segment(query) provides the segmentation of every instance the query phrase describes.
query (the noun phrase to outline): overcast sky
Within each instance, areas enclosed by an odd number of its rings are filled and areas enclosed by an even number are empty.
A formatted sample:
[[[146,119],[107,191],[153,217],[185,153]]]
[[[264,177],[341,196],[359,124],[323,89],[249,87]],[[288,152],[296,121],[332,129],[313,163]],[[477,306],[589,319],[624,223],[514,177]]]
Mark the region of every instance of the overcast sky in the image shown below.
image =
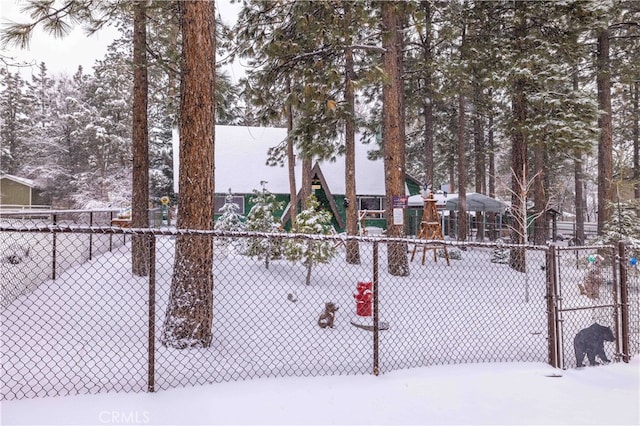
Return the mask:
[[[85,36],[81,28],[77,27],[69,35],[62,39],[57,39],[39,29],[32,36],[29,50],[23,50],[13,47],[7,47],[2,52],[2,56],[9,56],[15,63],[24,62],[36,65],[44,61],[51,75],[56,75],[60,73],[74,74],[80,64],[87,71],[91,70],[95,61],[102,58],[105,54],[108,46],[118,34],[116,29],[109,27],[89,37]],[[30,21],[28,16],[20,13],[21,6],[26,0],[0,0],[0,25],[3,29],[10,22],[24,23]],[[240,9],[238,4],[230,5],[228,0],[217,0],[216,5],[226,23]],[[27,71],[22,74],[30,75]],[[232,76],[235,80],[238,76]]]

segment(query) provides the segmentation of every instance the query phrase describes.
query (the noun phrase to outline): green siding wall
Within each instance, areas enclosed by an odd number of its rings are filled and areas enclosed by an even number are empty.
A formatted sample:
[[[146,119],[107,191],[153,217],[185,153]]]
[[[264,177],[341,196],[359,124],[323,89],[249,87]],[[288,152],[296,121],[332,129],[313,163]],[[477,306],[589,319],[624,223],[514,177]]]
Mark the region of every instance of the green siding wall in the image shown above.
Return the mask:
[[[0,204],[17,205],[31,205],[30,190],[29,186],[19,183],[9,179],[4,178],[0,180]]]
[[[407,235],[415,235],[416,221],[419,223],[420,218],[415,219],[413,209],[407,209],[405,230],[407,231]],[[334,195],[334,198],[338,212],[346,227],[346,213],[344,205],[345,195]],[[330,204],[324,189],[319,189],[314,191],[314,195],[318,198],[322,207],[331,213]],[[276,216],[280,218],[290,199],[289,194],[275,194],[276,200],[281,203],[282,208],[276,212]],[[411,179],[407,179],[406,182],[410,195],[420,194],[421,189],[420,185]],[[378,227],[386,230],[386,219],[367,219],[366,226]],[[254,204],[250,201],[254,194],[243,194],[245,201],[245,211],[241,213],[246,217]],[[345,228],[340,227],[337,220],[333,216],[332,223],[337,232],[344,232]],[[290,222],[285,223],[285,229],[289,230],[291,226]],[[215,217],[216,221],[220,214],[216,212]],[[223,196],[227,194],[216,194],[216,196]],[[300,211],[300,205],[298,205],[298,211]]]

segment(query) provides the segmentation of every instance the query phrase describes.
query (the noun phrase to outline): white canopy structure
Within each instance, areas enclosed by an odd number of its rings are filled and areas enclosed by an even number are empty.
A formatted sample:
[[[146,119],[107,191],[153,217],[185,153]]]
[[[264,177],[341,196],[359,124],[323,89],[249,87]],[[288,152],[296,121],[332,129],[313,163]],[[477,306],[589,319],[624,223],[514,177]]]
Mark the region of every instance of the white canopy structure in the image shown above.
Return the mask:
[[[493,198],[479,193],[471,192],[466,194],[466,209],[467,215],[474,216],[474,212],[493,213],[500,213],[496,218],[498,222],[494,225],[499,229],[502,228],[502,215],[505,211],[507,205],[499,200]],[[449,213],[458,211],[459,205],[459,198],[458,194],[435,193],[433,196],[436,200],[436,205],[438,209],[442,211],[441,217],[443,230],[445,226],[445,216],[449,217]],[[420,195],[409,196],[408,207],[419,208],[424,207],[424,198]],[[487,229],[487,215],[482,215],[482,230]],[[484,231],[477,237],[484,240]]]
[[[466,210],[470,212],[476,211],[480,212],[499,213],[504,213],[506,206],[506,204],[494,198],[479,193],[471,192],[466,194]],[[436,200],[436,204],[438,208],[453,211],[458,211],[458,194],[449,194],[437,193],[432,195]],[[420,195],[415,195],[410,197],[408,203],[409,207],[422,207],[424,204],[424,198]]]

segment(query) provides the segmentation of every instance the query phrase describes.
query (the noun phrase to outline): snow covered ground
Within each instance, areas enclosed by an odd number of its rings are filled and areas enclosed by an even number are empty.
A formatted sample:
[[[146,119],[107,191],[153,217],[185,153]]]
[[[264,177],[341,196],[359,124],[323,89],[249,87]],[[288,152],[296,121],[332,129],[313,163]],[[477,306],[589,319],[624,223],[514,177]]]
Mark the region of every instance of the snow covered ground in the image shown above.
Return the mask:
[[[1,424],[6,425],[165,425],[259,424],[414,424],[459,425],[466,424],[489,425],[636,425],[640,424],[640,358],[636,357],[629,363],[560,371],[541,363],[502,363],[423,367],[391,372],[377,377],[369,375],[304,378],[275,378],[223,383],[162,391],[155,393],[85,395],[1,402]]]
[[[305,267],[275,260],[267,270],[262,262],[236,255],[216,256],[214,284],[214,345],[208,350],[178,351],[156,345],[156,388],[165,390],[146,395],[147,279],[131,276],[129,245],[62,273],[55,282],[49,280],[2,311],[2,392],[8,399],[28,397],[38,399],[2,402],[2,424],[208,424],[251,423],[294,424],[505,423],[638,424],[638,361],[577,370],[554,370],[546,364],[546,312],[543,252],[527,253],[530,274],[516,273],[507,266],[490,262],[491,248],[472,247],[448,267],[442,258],[434,263],[429,250],[425,266],[417,259],[411,263],[411,277],[389,277],[384,261],[380,266],[381,317],[392,326],[380,334],[381,377],[371,376],[371,333],[351,326],[356,281],[371,278],[371,245],[362,244],[362,265],[344,265],[343,252],[330,264],[314,268],[311,286],[304,286]],[[174,239],[159,236],[157,246],[156,332],[161,329],[171,273]],[[574,363],[570,340],[576,330],[597,320],[605,324],[611,319],[611,308],[600,308],[567,317],[566,363]],[[590,302],[581,299],[575,284],[585,270],[566,255],[564,262],[565,299],[588,306]],[[340,305],[335,329],[320,329],[317,325],[318,312],[328,299]],[[45,394],[98,394],[41,399]],[[607,343],[604,350],[613,359],[614,345]],[[32,261],[6,268],[29,268]],[[327,374],[340,376],[306,378],[300,377]],[[292,303],[286,295],[293,293],[298,301]],[[441,366],[445,363],[469,363],[464,365]],[[603,302],[611,295],[603,288]],[[387,258],[381,246],[381,259]]]
[[[54,247],[54,235],[50,233],[22,233],[0,232],[0,271],[5,279],[0,281],[1,306],[8,306],[21,295],[30,293],[42,283],[52,277],[54,266],[57,275],[74,266],[81,265],[89,259],[90,248],[93,257],[123,245],[126,240],[124,236],[120,235],[59,233],[55,235],[55,252]],[[50,225],[50,221],[32,219],[28,221],[3,218],[0,223],[4,225],[23,226],[45,226]],[[7,265],[7,257],[15,253],[17,248],[20,253],[28,249],[28,255],[21,259],[27,267],[13,266]]]

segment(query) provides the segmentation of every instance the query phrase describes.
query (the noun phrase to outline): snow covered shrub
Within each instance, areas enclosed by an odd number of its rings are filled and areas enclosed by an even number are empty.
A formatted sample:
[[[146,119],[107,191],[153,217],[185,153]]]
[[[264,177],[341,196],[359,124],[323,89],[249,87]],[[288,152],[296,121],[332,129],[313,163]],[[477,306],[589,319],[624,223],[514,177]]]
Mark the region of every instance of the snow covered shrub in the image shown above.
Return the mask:
[[[610,206],[612,213],[610,219],[603,227],[603,233],[589,242],[593,244],[617,245],[620,241],[625,242],[627,254],[631,257],[640,255],[640,219],[637,214],[637,211],[640,206],[639,200],[629,200],[631,201],[611,203]],[[608,263],[612,259],[606,259]]]
[[[311,273],[313,266],[319,263],[328,263],[334,256],[336,251],[332,241],[317,239],[311,239],[307,240],[287,240],[285,247],[285,257],[289,260],[295,262],[300,260],[307,269],[306,284],[310,285]],[[331,223],[331,214],[320,208],[320,204],[314,195],[310,195],[307,200],[306,204],[306,208],[299,213],[296,218],[297,228],[297,232],[302,234],[319,235],[326,235],[330,234],[332,228]]]
[[[214,229],[218,231],[223,231],[240,232],[245,230],[245,217],[239,213],[240,207],[238,204],[233,202],[233,196],[230,188],[225,200],[225,204],[218,210],[222,213],[215,223]],[[215,243],[216,247],[220,248],[223,254],[224,255],[243,251],[243,239],[231,238],[217,238]]]
[[[254,190],[254,196],[249,200],[254,204],[247,216],[245,227],[246,231],[251,232],[255,232],[276,233],[281,232],[280,224],[275,217],[275,211],[280,208],[280,203],[276,200],[275,196],[267,190],[264,181],[262,191]],[[265,267],[269,268],[269,260],[281,258],[282,254],[282,243],[280,239],[255,237],[248,239],[244,254],[265,261]]]
[[[493,250],[491,259],[491,263],[506,264],[510,263],[509,262],[509,249],[504,249],[498,248]]]
[[[451,247],[453,248],[447,248],[447,252],[449,259],[454,260],[461,260],[462,258],[462,252],[460,249]],[[436,253],[438,257],[443,258],[445,257],[445,254],[444,249],[438,249]]]

